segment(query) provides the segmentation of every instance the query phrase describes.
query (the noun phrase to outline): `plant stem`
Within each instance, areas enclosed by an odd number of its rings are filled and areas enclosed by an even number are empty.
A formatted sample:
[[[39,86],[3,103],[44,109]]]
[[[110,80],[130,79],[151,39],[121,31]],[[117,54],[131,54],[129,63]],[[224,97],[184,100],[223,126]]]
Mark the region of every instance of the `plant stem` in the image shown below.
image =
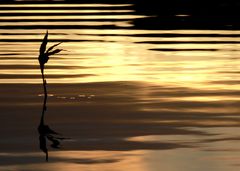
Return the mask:
[[[47,104],[47,81],[45,79],[44,73],[42,69],[41,72],[43,84],[44,94],[44,101],[42,111],[41,121],[40,124],[43,125],[44,125],[44,116],[45,112],[47,109],[46,102]]]

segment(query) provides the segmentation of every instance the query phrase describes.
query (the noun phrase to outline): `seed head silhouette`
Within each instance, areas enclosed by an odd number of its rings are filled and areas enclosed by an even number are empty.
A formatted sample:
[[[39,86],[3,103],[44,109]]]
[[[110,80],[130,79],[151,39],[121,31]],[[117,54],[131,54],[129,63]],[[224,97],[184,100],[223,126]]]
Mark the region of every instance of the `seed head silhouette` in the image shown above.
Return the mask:
[[[55,47],[62,43],[62,42],[55,44],[52,46],[47,49],[49,50],[46,50],[46,48],[48,41],[48,30],[45,35],[39,50],[39,55],[38,60],[39,62],[42,75],[44,75],[44,66],[48,61],[50,56],[58,53],[62,51],[62,49],[56,49],[54,50]]]

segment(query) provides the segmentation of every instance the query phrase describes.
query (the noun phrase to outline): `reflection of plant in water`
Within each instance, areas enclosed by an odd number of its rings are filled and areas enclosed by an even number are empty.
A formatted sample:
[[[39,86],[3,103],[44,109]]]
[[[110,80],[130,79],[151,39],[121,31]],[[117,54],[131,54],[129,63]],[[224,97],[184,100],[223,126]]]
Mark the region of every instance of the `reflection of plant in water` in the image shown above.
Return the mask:
[[[39,61],[41,72],[43,82],[44,94],[44,100],[43,105],[41,118],[40,123],[38,127],[39,136],[40,148],[46,155],[46,161],[48,161],[48,157],[47,140],[51,141],[51,147],[55,148],[59,148],[60,143],[60,139],[61,140],[65,138],[59,136],[59,134],[54,131],[47,125],[45,125],[44,120],[45,113],[47,109],[46,102],[47,104],[47,83],[45,79],[44,72],[44,66],[48,61],[50,56],[58,53],[63,50],[61,49],[56,49],[54,50],[55,47],[61,43],[56,44],[52,46],[46,51],[46,47],[48,42],[48,33],[47,31],[40,47],[38,61],[39,59]]]

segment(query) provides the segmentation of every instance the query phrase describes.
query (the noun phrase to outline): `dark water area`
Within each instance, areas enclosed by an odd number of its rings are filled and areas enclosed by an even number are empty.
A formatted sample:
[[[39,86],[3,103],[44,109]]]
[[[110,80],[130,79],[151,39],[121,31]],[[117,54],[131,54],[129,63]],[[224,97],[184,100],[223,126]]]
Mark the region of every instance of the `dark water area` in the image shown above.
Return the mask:
[[[142,14],[154,15],[147,20],[138,19],[134,23],[137,28],[139,27],[145,29],[196,29],[219,30],[238,30],[240,24],[238,19],[240,15],[239,9],[240,3],[234,0],[230,1],[223,0],[221,1],[214,0],[210,1],[205,0],[201,1],[197,1],[181,0],[183,1],[174,0],[159,2],[153,0],[147,1],[141,0],[136,2],[135,7],[137,13]]]
[[[198,171],[202,170],[223,171],[238,170],[240,159],[239,108],[240,99],[239,74],[240,23],[238,19],[240,2],[234,1],[197,1],[191,2],[187,0],[178,1],[172,0],[161,2],[150,0],[146,1],[142,0],[133,1],[129,0],[51,1],[16,1],[0,1],[0,118],[2,122],[0,132],[0,170],[6,171],[31,170],[47,171],[58,170],[109,170],[120,171],[124,170],[151,171]],[[47,29],[49,34],[48,48],[55,43],[62,42],[59,46],[63,51],[51,57],[46,65],[45,71],[47,83],[48,98],[45,102],[38,60],[39,48]],[[51,148],[51,141],[57,136],[52,133],[45,144],[39,125],[46,130],[50,128],[60,134],[61,139],[60,148]],[[44,144],[48,149],[48,162],[45,161]],[[45,111],[45,124],[40,122],[42,111]],[[46,104],[47,110],[42,110]],[[39,133],[42,138],[39,143]]]

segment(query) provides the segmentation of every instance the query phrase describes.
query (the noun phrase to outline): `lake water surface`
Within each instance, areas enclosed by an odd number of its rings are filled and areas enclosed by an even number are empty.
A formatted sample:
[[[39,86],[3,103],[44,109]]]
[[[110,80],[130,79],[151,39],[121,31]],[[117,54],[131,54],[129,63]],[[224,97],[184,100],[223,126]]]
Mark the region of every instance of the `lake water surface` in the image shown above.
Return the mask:
[[[124,170],[149,171],[198,171],[202,170],[221,171],[239,170],[240,162],[240,149],[239,145],[240,137],[240,92],[239,82],[240,67],[239,53],[240,45],[240,30],[204,30],[178,29],[165,30],[151,29],[146,30],[134,24],[138,21],[147,20],[155,16],[136,13],[134,4],[108,4],[104,3],[78,4],[65,4],[59,3],[50,4],[12,3],[0,5],[0,100],[1,112],[0,116],[2,123],[0,133],[0,170],[7,171],[49,170],[120,171]],[[38,50],[47,29],[49,33],[49,45],[59,42],[64,42],[58,46],[64,50],[50,59],[46,67],[46,74],[49,91],[47,122],[58,131],[69,138],[63,141],[59,150],[49,150],[49,163],[45,162],[44,153],[39,150],[37,128],[40,117],[43,97],[40,73],[38,61]],[[182,14],[177,17],[187,17]]]

